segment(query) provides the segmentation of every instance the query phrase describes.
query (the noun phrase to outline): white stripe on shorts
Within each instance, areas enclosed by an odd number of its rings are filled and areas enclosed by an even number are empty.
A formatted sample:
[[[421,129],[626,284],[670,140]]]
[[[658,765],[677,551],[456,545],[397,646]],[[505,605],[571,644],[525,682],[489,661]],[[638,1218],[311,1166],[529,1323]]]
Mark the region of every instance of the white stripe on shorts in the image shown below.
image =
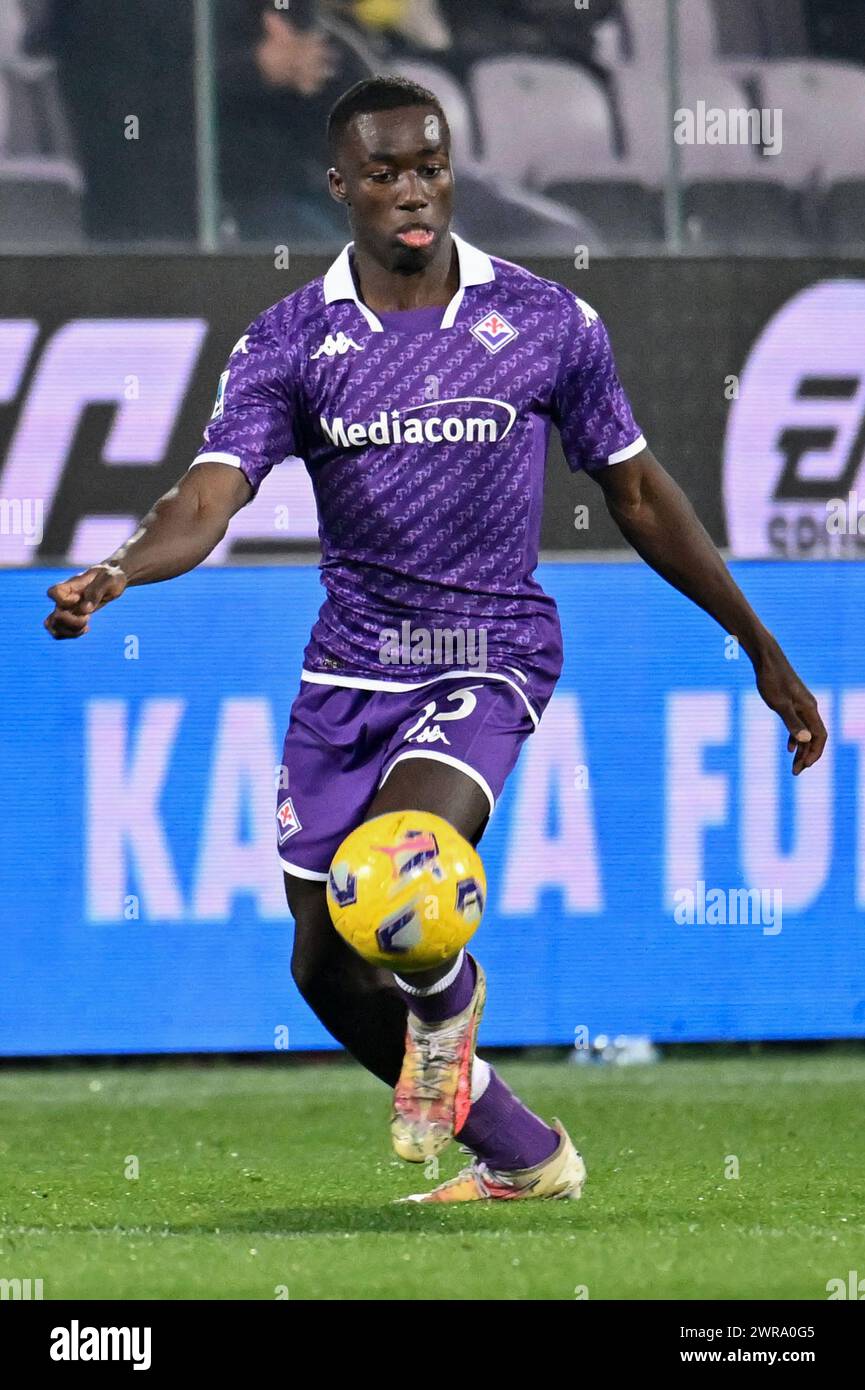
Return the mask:
[[[385,692],[403,693],[422,688],[442,680],[457,679],[484,679],[501,681],[513,688],[523,701],[535,727],[540,723],[539,717],[522,689],[509,677],[501,673],[473,670],[448,672],[419,682],[404,682],[362,677],[341,676],[309,671],[303,667],[301,678],[303,682]]]
[[[290,863],[280,856],[280,862],[285,873],[302,879],[314,881],[326,882],[329,876],[327,872],[312,871]]]
[[[433,751],[410,750],[400,754],[389,764],[378,785],[380,789],[385,783],[393,768],[401,761],[412,758],[424,758],[441,762],[457,767],[478,784],[484,792],[490,804],[490,815],[495,810],[495,798],[489,785],[480,773],[470,765],[450,755]]]

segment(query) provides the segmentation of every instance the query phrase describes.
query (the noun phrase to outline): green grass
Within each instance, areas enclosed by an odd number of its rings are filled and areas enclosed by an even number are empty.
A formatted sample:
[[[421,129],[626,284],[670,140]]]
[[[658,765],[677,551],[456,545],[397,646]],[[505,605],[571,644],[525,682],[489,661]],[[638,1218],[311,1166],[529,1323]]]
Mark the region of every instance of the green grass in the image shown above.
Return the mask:
[[[500,1070],[528,1103],[545,1115],[560,1115],[587,1158],[590,1180],[580,1203],[496,1203],[447,1208],[392,1205],[392,1198],[430,1186],[423,1169],[402,1164],[389,1152],[387,1091],[354,1065],[157,1065],[0,1070],[0,1277],[43,1278],[45,1298],[275,1298],[281,1285],[292,1299],[574,1299],[576,1286],[587,1286],[590,1299],[826,1298],[826,1280],[865,1270],[865,1133],[861,1122],[865,1056],[814,1054],[678,1060],[636,1069],[577,1068],[561,1062],[506,1062]],[[442,1159],[442,1176],[449,1176],[463,1160],[454,1146]],[[738,1157],[740,1178],[725,1178],[728,1154]],[[132,1155],[139,1161],[138,1179],[124,1176]]]

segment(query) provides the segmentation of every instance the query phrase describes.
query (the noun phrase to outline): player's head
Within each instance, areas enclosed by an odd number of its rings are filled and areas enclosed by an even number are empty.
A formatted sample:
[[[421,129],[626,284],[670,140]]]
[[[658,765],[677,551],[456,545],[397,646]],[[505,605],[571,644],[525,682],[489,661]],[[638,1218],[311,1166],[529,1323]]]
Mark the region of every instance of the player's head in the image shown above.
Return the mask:
[[[329,115],[327,136],[332,163],[328,176],[332,197],[346,205],[354,237],[383,267],[405,273],[421,271],[432,259],[447,234],[453,207],[453,177],[449,158],[450,134],[442,107],[432,92],[406,79],[384,75],[358,82],[337,101]]]

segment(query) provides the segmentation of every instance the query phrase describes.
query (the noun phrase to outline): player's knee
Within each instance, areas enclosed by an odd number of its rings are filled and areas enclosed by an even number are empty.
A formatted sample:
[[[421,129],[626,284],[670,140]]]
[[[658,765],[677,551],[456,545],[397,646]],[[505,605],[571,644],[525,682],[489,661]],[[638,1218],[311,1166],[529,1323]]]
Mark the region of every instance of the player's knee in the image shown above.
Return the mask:
[[[309,1001],[326,989],[328,980],[336,969],[339,940],[333,928],[327,907],[323,883],[310,882],[286,876],[286,894],[290,910],[295,921],[295,929],[291,963],[292,978],[303,997]]]
[[[320,965],[306,953],[298,948],[298,944],[296,940],[291,959],[291,972],[292,978],[300,994],[306,999],[313,997],[321,983],[322,973]]]
[[[291,960],[292,978],[303,997],[309,1002],[328,990],[330,982],[339,966],[336,943],[323,936],[319,929],[305,930],[302,923],[297,922]],[[329,936],[335,935],[331,926]]]

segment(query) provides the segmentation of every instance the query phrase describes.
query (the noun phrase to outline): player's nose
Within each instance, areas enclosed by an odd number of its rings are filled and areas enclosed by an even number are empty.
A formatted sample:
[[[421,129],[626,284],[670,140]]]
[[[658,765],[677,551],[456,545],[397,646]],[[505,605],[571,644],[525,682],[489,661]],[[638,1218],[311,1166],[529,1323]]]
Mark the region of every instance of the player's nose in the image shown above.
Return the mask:
[[[406,181],[400,191],[399,209],[403,210],[414,211],[427,205],[427,198],[421,182],[415,173],[406,174]]]

